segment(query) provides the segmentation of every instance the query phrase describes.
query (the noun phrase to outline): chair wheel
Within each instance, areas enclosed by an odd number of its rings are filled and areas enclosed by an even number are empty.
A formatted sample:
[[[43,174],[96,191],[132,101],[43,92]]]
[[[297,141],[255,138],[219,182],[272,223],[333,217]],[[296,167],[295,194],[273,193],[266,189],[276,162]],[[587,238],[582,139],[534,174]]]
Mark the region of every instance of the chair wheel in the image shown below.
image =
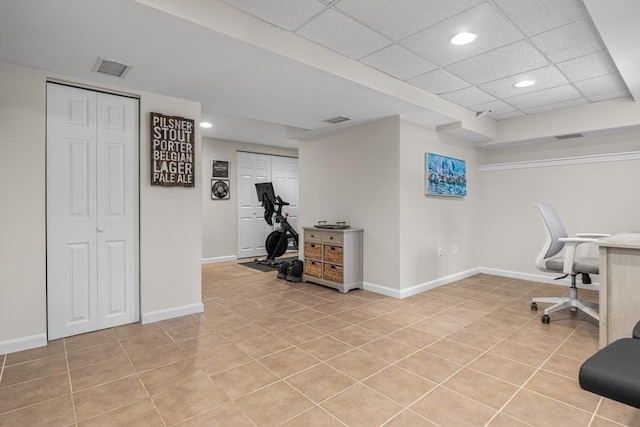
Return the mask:
[[[550,322],[550,316],[545,314],[541,317],[541,322],[544,324],[549,324]]]
[[[531,305],[531,310],[533,311],[537,311],[538,309],[537,303],[536,302],[532,302]]]

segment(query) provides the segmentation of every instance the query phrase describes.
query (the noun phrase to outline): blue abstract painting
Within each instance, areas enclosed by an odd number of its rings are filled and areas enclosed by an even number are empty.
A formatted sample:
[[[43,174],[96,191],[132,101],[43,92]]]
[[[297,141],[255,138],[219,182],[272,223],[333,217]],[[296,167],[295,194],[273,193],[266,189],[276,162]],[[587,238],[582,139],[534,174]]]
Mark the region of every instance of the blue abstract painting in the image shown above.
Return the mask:
[[[426,194],[431,195],[452,196],[463,197],[467,195],[466,164],[464,160],[457,159],[432,153],[426,153]]]

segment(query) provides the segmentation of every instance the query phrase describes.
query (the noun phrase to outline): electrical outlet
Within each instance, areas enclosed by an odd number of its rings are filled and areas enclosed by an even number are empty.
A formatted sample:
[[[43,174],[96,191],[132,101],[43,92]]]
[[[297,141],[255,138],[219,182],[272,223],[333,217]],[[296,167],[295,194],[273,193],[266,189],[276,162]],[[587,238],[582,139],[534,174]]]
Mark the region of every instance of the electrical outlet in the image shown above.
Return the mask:
[[[459,254],[459,246],[456,244],[454,244],[452,250],[452,254],[455,255]]]
[[[442,248],[438,248],[438,256],[439,258],[443,256],[443,250]]]

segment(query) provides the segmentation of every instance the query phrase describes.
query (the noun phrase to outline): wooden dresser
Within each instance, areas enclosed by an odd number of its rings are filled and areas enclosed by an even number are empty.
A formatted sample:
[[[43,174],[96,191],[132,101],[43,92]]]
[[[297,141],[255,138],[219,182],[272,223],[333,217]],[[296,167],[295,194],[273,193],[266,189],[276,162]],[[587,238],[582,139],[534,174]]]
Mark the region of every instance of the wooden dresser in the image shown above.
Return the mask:
[[[363,236],[363,230],[354,228],[340,229],[321,229],[313,227],[303,227],[304,233],[304,269],[303,280],[331,287],[336,289],[345,294],[351,289],[362,288],[363,278],[363,262],[362,258]]]

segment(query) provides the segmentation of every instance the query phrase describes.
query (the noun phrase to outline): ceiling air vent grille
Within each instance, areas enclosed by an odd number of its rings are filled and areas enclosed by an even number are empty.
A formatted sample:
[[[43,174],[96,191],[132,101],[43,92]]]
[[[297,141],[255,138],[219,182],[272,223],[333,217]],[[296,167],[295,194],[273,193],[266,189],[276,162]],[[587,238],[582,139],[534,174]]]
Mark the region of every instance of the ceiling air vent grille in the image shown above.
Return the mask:
[[[132,67],[128,65],[120,63],[114,61],[106,60],[102,58],[98,58],[92,70],[93,72],[105,74],[121,78],[125,78],[125,77]]]
[[[347,121],[351,120],[351,118],[344,116],[340,115],[342,116],[338,116],[323,120],[321,121],[332,124],[336,124]]]
[[[561,140],[575,138],[580,138],[584,136],[580,133],[573,133],[575,134],[570,134],[555,136],[556,139]]]

